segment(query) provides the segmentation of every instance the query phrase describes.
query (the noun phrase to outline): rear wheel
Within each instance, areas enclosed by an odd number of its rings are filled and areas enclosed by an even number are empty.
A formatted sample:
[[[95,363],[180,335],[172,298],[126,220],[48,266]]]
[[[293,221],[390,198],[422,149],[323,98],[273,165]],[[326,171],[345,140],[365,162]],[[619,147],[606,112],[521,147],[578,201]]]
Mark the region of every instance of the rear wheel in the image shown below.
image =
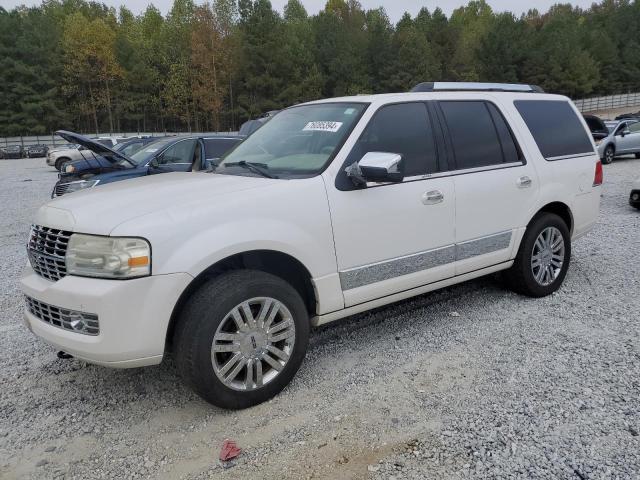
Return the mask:
[[[609,145],[605,148],[602,160],[603,165],[604,164],[610,164],[613,162],[615,155],[615,150],[613,146]]]
[[[70,159],[65,157],[60,157],[62,158],[58,158],[55,162],[55,167],[58,171],[62,171],[62,170],[66,164],[67,163],[71,160]]]
[[[309,317],[303,300],[295,289],[281,278],[259,271],[240,270],[226,273],[207,282],[188,300],[179,318],[175,336],[175,356],[179,371],[186,382],[205,400],[221,408],[242,409],[264,402],[282,391],[298,371],[306,352],[309,333]]]
[[[528,227],[513,265],[505,274],[505,278],[509,287],[516,292],[533,297],[542,297],[557,291],[563,283],[570,262],[571,250],[570,232],[562,218],[557,215],[545,212],[535,217]]]

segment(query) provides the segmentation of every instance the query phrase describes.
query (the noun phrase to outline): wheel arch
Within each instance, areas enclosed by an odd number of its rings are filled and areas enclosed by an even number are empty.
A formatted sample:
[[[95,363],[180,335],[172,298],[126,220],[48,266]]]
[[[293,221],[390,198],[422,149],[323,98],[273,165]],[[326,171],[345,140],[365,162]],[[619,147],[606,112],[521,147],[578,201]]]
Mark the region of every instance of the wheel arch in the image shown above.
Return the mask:
[[[165,345],[165,351],[171,351],[176,326],[181,312],[186,302],[195,291],[208,280],[228,271],[246,269],[263,271],[279,277],[288,282],[301,296],[309,313],[310,318],[316,314],[317,308],[317,294],[308,268],[301,262],[289,254],[274,250],[250,250],[231,255],[212,264],[194,278],[180,296],[173,309],[167,330]]]
[[[563,219],[567,226],[569,230],[570,234],[573,234],[574,224],[574,219],[573,214],[570,208],[566,203],[558,201],[554,201],[545,205],[536,212],[527,224],[527,228],[541,213],[552,213],[557,215]]]

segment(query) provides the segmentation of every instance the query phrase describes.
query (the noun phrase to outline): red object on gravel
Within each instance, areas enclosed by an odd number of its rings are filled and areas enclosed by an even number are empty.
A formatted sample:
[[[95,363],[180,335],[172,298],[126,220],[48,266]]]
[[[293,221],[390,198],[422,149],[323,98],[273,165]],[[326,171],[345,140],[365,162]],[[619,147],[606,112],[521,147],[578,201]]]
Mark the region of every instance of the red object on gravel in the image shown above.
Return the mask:
[[[240,455],[242,451],[237,445],[235,441],[227,439],[223,442],[219,457],[221,461],[228,461],[233,459]]]

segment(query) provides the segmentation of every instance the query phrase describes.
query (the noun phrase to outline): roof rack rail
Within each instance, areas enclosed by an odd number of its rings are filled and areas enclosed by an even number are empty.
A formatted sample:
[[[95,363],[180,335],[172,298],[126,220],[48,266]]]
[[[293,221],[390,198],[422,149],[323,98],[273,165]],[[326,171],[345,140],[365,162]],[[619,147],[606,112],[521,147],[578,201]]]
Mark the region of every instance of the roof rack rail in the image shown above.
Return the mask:
[[[410,92],[426,92],[449,91],[487,91],[506,92],[545,93],[541,87],[535,85],[519,84],[493,83],[467,82],[423,82],[414,87]]]

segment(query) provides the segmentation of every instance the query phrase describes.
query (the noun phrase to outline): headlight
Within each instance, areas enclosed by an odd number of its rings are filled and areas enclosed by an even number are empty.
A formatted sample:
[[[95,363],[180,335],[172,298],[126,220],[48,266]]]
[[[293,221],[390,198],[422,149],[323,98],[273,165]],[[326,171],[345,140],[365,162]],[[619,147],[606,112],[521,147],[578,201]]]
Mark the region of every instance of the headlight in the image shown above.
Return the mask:
[[[65,168],[65,173],[72,173],[76,171],[75,166],[71,165],[66,165]]]
[[[69,241],[66,256],[66,269],[68,274],[81,276],[112,279],[126,279],[147,276],[151,274],[151,250],[150,245],[146,240],[139,238],[109,237],[80,234],[73,234]]]
[[[598,140],[595,140],[595,145],[598,146],[604,141],[601,139]]]
[[[101,180],[81,180],[79,181],[70,182],[63,185],[67,186],[65,193],[69,193],[84,189],[93,187],[97,185]]]

